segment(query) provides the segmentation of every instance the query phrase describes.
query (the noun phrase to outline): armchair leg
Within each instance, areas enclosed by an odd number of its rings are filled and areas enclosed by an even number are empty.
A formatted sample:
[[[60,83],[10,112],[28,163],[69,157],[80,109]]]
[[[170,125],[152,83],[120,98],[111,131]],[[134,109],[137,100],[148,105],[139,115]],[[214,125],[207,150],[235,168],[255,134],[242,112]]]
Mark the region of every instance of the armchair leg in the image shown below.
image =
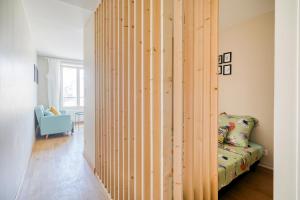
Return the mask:
[[[46,141],[48,138],[48,133],[45,137]]]

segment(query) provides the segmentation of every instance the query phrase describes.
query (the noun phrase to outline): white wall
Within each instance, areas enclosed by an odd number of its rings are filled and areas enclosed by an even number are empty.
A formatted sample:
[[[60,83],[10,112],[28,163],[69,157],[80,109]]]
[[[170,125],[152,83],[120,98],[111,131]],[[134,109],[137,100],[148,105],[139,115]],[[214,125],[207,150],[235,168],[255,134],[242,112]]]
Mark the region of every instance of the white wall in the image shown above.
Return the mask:
[[[94,74],[95,74],[94,51],[95,47],[94,46],[94,16],[92,15],[85,25],[84,32],[84,56],[85,78],[85,128],[84,135],[85,133],[84,140],[84,153],[85,157],[93,169],[95,166],[95,78]]]
[[[38,56],[37,59],[37,65],[39,72],[39,76],[38,93],[38,104],[40,105],[49,106],[48,103],[48,82],[47,75],[49,70],[48,66],[48,62],[47,58],[42,56]]]
[[[0,200],[11,200],[15,199],[23,180],[30,156],[34,139],[34,108],[36,104],[36,85],[33,80],[34,78],[34,65],[36,62],[36,55],[35,50],[32,45],[29,28],[21,0],[1,0],[0,3],[0,100],[0,162]]]
[[[232,52],[232,75],[229,76],[219,75],[219,104],[220,112],[226,112],[230,114],[245,115],[253,116],[259,120],[259,125],[254,129],[250,139],[255,142],[264,146],[268,153],[262,160],[260,164],[273,169],[273,140],[274,132],[273,128],[274,108],[274,11],[260,15],[224,30],[220,29],[220,54],[227,52]]]
[[[299,8],[299,0],[275,0],[276,4],[275,9],[275,83],[275,124],[274,128],[275,132],[275,140],[274,144],[275,148],[274,169],[274,200],[299,200],[300,196],[299,191],[300,187],[299,182],[300,169],[299,160],[300,155],[299,154],[299,105],[299,90],[300,86],[299,79],[299,61],[300,57],[299,53],[299,39],[300,35],[299,28],[299,17],[300,13]]]

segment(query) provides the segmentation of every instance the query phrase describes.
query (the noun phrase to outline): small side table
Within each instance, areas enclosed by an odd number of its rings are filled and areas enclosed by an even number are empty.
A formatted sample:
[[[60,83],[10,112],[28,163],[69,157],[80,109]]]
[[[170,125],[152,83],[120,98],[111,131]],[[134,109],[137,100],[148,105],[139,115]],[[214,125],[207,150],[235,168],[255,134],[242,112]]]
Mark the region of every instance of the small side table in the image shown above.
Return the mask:
[[[82,116],[84,116],[84,112],[76,112],[74,113],[75,117],[75,127],[77,124],[77,130],[79,130],[79,124],[81,115]]]

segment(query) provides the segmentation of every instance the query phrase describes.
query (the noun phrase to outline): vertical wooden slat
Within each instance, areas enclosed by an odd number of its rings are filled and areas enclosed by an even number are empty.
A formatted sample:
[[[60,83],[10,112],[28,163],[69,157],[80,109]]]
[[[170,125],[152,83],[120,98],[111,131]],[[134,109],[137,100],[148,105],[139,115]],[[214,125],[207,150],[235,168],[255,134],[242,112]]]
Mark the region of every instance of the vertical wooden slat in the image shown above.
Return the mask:
[[[173,2],[172,0],[165,0],[161,2],[161,9],[160,13],[161,19],[161,26],[160,30],[161,40],[161,45],[160,49],[161,55],[160,61],[161,65],[160,72],[161,76],[160,85],[161,88],[160,101],[161,108],[160,113],[161,119],[160,130],[162,131],[160,135],[161,139],[160,149],[161,163],[160,171],[161,194],[161,199],[166,200],[171,200],[173,196],[172,191],[172,169],[173,163],[172,152],[173,146],[172,142],[173,132],[173,117],[169,117],[173,115],[173,108],[171,103],[169,103],[173,101],[173,6],[172,8]]]
[[[123,159],[124,147],[124,131],[123,133],[124,128],[123,123],[124,125],[124,117],[123,119],[124,113],[124,105],[123,101],[124,99],[123,92],[124,90],[123,85],[124,75],[123,56],[123,52],[124,44],[123,46],[124,36],[124,25],[123,14],[124,0],[119,0],[119,52],[119,60],[118,58],[119,64],[119,159],[119,181],[118,179],[119,185],[119,199],[123,200],[124,194],[124,163]]]
[[[101,107],[102,101],[100,100],[101,92],[101,85],[102,87],[101,80],[102,80],[101,75],[101,68],[102,68],[100,55],[102,50],[101,41],[101,32],[100,28],[102,24],[100,17],[102,15],[101,8],[101,7],[97,9],[99,13],[97,17],[97,23],[96,30],[97,38],[96,42],[97,52],[97,61],[95,74],[98,80],[97,79],[96,92],[96,102],[98,109],[96,109],[96,114],[95,112],[96,118],[96,131],[97,135],[96,142],[100,142],[101,140],[102,133],[101,128],[102,130],[102,126],[101,113]],[[98,145],[97,150],[97,161],[98,167],[97,165],[98,171],[98,175],[101,176],[102,170],[101,165],[102,157],[101,146]]]
[[[111,148],[112,150],[111,144],[113,132],[112,127],[112,8],[112,2],[111,0],[106,2],[108,2],[108,120],[108,169],[108,190],[112,195],[112,165],[111,167],[112,161],[112,156]]]
[[[146,200],[150,200],[151,176],[151,147],[150,140],[151,142],[150,135],[150,0],[142,0],[143,5],[142,26],[142,46],[143,44],[142,55],[143,84],[142,93],[143,91],[142,98],[143,98],[142,103],[142,133],[142,150],[143,154],[142,179],[143,179],[142,186],[143,186],[142,191],[142,198]]]
[[[104,80],[104,120],[105,124],[104,133],[104,139],[103,141],[105,158],[104,161],[105,168],[104,181],[106,188],[108,188],[108,182],[109,184],[108,175],[108,128],[108,54],[109,56],[108,51],[108,5],[107,1],[104,1],[103,7],[104,5],[105,25],[104,30],[105,34],[104,39],[105,44],[104,49],[105,53],[104,54]]]
[[[123,181],[123,193],[124,191],[123,199],[126,200],[128,199],[128,191],[129,179],[128,175],[129,175],[128,171],[129,171],[128,167],[129,163],[128,154],[128,145],[129,141],[128,134],[128,49],[128,0],[124,0],[123,5],[123,23],[124,21],[123,28],[123,67],[124,71],[123,78],[123,104],[124,108],[123,123],[123,134],[124,138],[123,143],[123,172],[124,176]]]
[[[128,98],[129,103],[128,105],[129,109],[128,122],[129,120],[128,129],[129,141],[128,146],[129,144],[128,154],[129,152],[128,158],[129,156],[129,186],[128,184],[129,199],[134,199],[134,178],[135,180],[134,171],[134,142],[135,138],[134,125],[134,115],[135,111],[134,98],[135,89],[134,84],[135,77],[134,54],[134,48],[135,50],[134,41],[134,33],[135,29],[134,22],[134,8],[135,0],[128,0],[128,27],[129,25],[128,32],[128,81],[129,87],[128,94],[129,100]]]
[[[210,44],[211,40],[210,33],[211,29],[210,16],[210,1],[204,0],[203,3],[203,21],[201,25],[203,25],[203,45],[202,43],[203,49],[203,64],[202,62],[203,68],[203,95],[203,119],[203,133],[202,131],[203,137],[203,159],[208,162],[203,166],[203,187],[204,197],[211,198],[211,189],[210,185],[211,179],[210,172],[211,166],[210,157],[212,156],[210,150],[211,150],[210,135],[204,133],[211,133],[210,124],[211,119],[210,116],[210,106],[204,106],[206,105],[210,105],[211,100],[210,91],[210,80],[211,78],[210,73],[211,67],[206,67],[211,65],[211,59],[210,55],[211,48]]]
[[[173,165],[174,169],[173,178],[173,191],[174,199],[179,200],[183,199],[183,161],[183,114],[183,69],[184,65],[183,48],[183,39],[184,41],[183,30],[184,18],[183,14],[184,4],[183,0],[179,0],[174,2],[174,48],[174,53],[173,60],[174,64],[173,75],[174,80],[173,88],[174,86],[173,112],[174,112],[173,116],[174,122],[173,120],[174,126],[174,140],[173,144],[174,156]]]
[[[211,61],[210,66],[211,70],[209,76],[211,77],[210,84],[211,82],[210,89],[211,100],[210,109],[211,118],[210,125],[210,131],[211,157],[210,156],[211,162],[211,181],[210,185],[211,189],[211,200],[218,200],[218,175],[217,164],[217,150],[218,140],[216,132],[217,132],[218,122],[218,79],[217,64],[218,66],[217,57],[219,51],[218,46],[218,30],[219,24],[218,20],[219,14],[219,0],[213,0],[209,3],[211,11],[210,17],[211,29],[211,38],[210,42],[211,47],[210,58]]]
[[[95,28],[95,71],[94,77],[95,75],[95,161],[96,175],[98,175],[100,173],[99,168],[99,146],[97,141],[99,140],[99,119],[98,115],[99,111],[99,100],[98,102],[99,97],[98,92],[99,94],[99,86],[98,67],[98,58],[99,60],[98,53],[99,49],[98,42],[99,36],[98,27],[100,22],[98,21],[100,12],[99,13],[100,8],[97,8],[97,9],[94,16]]]
[[[161,142],[160,137],[161,131],[160,126],[161,120],[160,111],[161,107],[160,102],[160,82],[161,78],[160,69],[162,67],[160,64],[160,55],[161,57],[160,47],[160,0],[152,0],[150,3],[150,43],[151,47],[150,72],[150,93],[151,99],[150,104],[151,126],[150,124],[151,146],[151,199],[160,199],[161,195],[160,175],[160,165],[161,161],[160,156],[160,146]]]
[[[203,133],[204,129],[203,118],[203,85],[203,50],[204,52],[203,45],[203,1],[194,1],[194,13],[193,11],[194,17],[194,44],[192,49],[191,49],[194,55],[194,66],[193,70],[194,82],[194,92],[193,90],[194,106],[194,151],[193,174],[195,178],[193,179],[194,191],[195,195],[194,196],[195,199],[203,199],[203,168],[205,165],[201,166],[203,159],[203,154],[205,149],[203,147]]]
[[[141,31],[142,33],[141,17],[142,9],[141,5],[142,5],[141,1],[137,0],[134,5],[134,48],[134,105],[134,161],[134,199],[142,199],[142,176],[141,172],[142,162],[142,142],[141,137],[142,131],[141,126],[142,128],[142,107],[141,109],[142,101],[142,68],[141,64],[142,64],[141,60],[142,60],[141,56],[142,52],[142,38]]]
[[[193,25],[193,13],[194,1],[186,1],[184,5],[184,14],[185,18],[184,31],[184,45],[183,49],[184,53],[184,75],[183,96],[185,97],[184,106],[184,151],[184,168],[183,175],[184,199],[190,200],[194,200],[193,185],[193,153],[194,129],[193,125],[194,121],[193,110],[194,110],[193,105],[194,100],[191,94],[193,94],[194,86],[193,68],[187,66],[194,66],[193,62],[194,56],[189,50],[193,48],[193,33],[194,29]]]
[[[96,152],[95,157],[96,155],[96,162],[95,160],[96,166],[96,173],[99,177],[101,173],[100,163],[101,155],[100,148],[97,144],[100,139],[100,134],[101,124],[100,117],[101,101],[99,101],[100,91],[100,64],[100,59],[99,55],[101,50],[100,49],[100,35],[99,28],[101,23],[100,21],[101,9],[99,8],[98,7],[97,12],[98,12],[96,16],[95,23],[96,23],[95,30],[95,36],[96,34],[95,43],[95,90],[95,108],[96,106],[95,115],[95,126],[96,124],[95,131],[95,140],[96,144],[95,149],[96,147]]]
[[[102,60],[102,52],[103,54],[102,41],[103,33],[101,28],[103,24],[102,18],[103,8],[104,7],[99,7],[99,12],[100,12],[97,18],[98,18],[97,34],[98,36],[97,41],[98,51],[97,55],[98,59],[97,63],[98,67],[98,72],[96,73],[98,78],[97,83],[98,83],[97,94],[97,103],[99,104],[99,108],[97,112],[97,116],[98,116],[96,121],[99,125],[97,132],[98,133],[98,137],[96,141],[100,144],[101,144],[103,133],[102,129],[103,127],[103,123],[102,116],[101,116],[103,108],[102,93],[102,71],[103,67]],[[103,159],[102,146],[98,145],[98,165],[99,171],[98,175],[102,177],[103,170],[101,166],[102,166]]]
[[[114,30],[115,18],[115,9],[114,0],[111,0],[110,7],[110,19],[111,17],[110,24],[111,35],[110,42],[111,47],[110,45],[111,52],[110,50],[111,64],[111,88],[110,86],[111,94],[111,101],[110,99],[111,105],[111,141],[110,139],[111,146],[110,151],[111,167],[110,165],[111,171],[111,196],[114,200],[115,198],[115,153],[114,155],[115,149],[115,127],[116,129],[115,120],[115,90],[116,92],[115,83],[115,75],[116,69],[115,62],[116,64],[115,54],[116,48],[115,50],[115,45],[116,37],[115,39],[116,31]]]
[[[100,83],[101,85],[100,90],[101,90],[100,94],[101,108],[100,116],[101,124],[100,135],[101,135],[99,143],[100,147],[101,155],[101,177],[103,178],[105,175],[105,154],[104,145],[105,125],[104,110],[105,104],[104,100],[105,96],[104,91],[105,91],[104,84],[105,78],[104,80],[105,71],[104,73],[105,66],[104,68],[105,62],[104,63],[105,53],[104,49],[105,43],[105,32],[104,34],[105,28],[105,17],[104,6],[102,3],[101,8],[101,16],[100,22],[101,20],[101,25],[99,28],[101,32],[101,39],[100,37],[101,44],[100,42],[101,48],[101,54],[100,58],[101,72],[100,76],[101,78]]]
[[[114,139],[114,168],[114,199],[118,199],[119,198],[118,191],[118,165],[119,167],[118,161],[119,147],[118,143],[119,139],[119,81],[118,83],[119,77],[119,62],[118,58],[119,54],[119,47],[118,49],[119,41],[119,32],[118,25],[119,19],[118,0],[114,0],[114,47],[115,77],[114,83],[115,85],[115,93],[114,104],[115,108],[114,113],[115,118],[114,121],[115,128]]]

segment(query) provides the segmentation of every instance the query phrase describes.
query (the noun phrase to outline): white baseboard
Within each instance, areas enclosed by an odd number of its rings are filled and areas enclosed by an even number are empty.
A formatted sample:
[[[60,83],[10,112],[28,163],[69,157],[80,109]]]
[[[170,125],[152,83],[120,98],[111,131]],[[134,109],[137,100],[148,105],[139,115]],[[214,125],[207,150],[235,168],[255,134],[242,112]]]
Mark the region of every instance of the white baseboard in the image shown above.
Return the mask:
[[[268,169],[273,171],[273,167],[271,167],[267,165],[260,163],[258,166]]]
[[[36,133],[34,130],[33,141],[31,147],[29,159],[28,160],[22,176],[20,185],[19,186],[17,193],[15,197],[15,200],[18,200],[22,191],[24,183],[27,173],[27,171],[28,171],[31,160],[33,148],[34,145],[36,140]]]

